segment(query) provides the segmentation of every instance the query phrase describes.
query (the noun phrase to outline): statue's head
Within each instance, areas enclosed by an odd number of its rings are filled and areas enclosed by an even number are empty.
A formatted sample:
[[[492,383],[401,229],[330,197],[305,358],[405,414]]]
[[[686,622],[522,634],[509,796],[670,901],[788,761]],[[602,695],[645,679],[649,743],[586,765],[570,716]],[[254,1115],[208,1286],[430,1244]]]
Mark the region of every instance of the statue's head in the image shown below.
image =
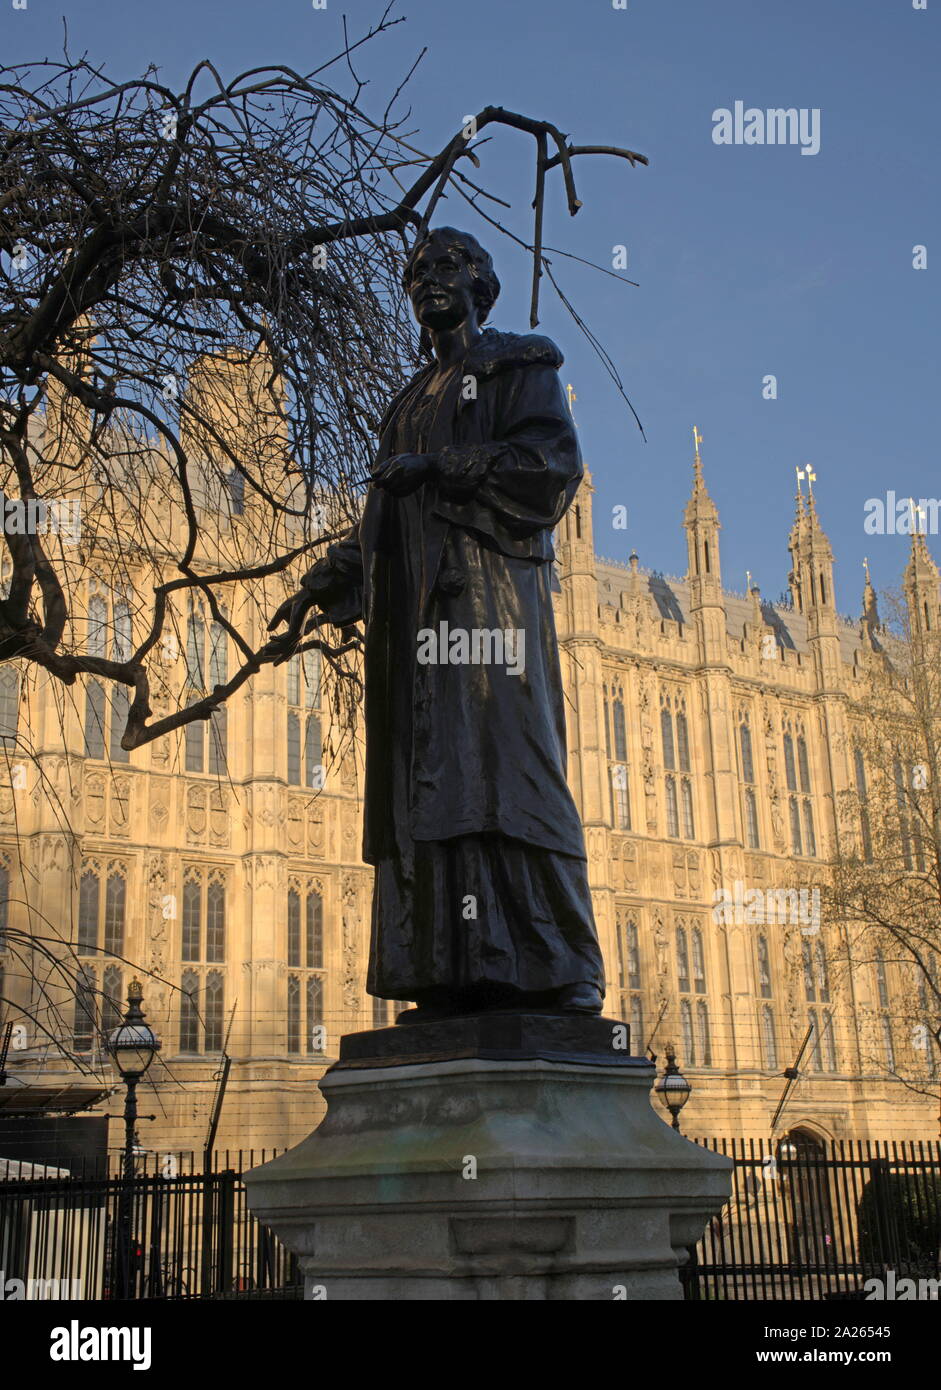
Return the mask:
[[[416,243],[409,255],[403,275],[403,285],[411,300],[416,319],[423,329],[444,330],[456,327],[473,314],[478,324],[484,323],[501,290],[490,256],[470,234],[448,227],[440,227],[430,231]]]

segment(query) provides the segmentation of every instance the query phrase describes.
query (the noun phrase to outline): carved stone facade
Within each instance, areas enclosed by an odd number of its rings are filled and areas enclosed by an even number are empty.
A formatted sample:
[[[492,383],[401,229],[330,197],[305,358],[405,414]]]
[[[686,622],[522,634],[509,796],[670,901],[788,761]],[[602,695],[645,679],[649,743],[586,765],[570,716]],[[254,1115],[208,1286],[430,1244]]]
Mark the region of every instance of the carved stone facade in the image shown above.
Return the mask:
[[[694,1091],[684,1116],[685,1133],[765,1136],[811,1014],[817,1021],[816,1056],[792,1091],[780,1128],[843,1137],[935,1137],[937,1102],[909,1095],[871,1060],[884,1041],[877,982],[861,969],[851,983],[838,970],[833,928],[715,921],[716,895],[743,888],[809,889],[833,850],[835,798],[852,781],[846,753],[825,732],[842,726],[858,673],[865,670],[865,633],[838,617],[828,602],[787,609],[724,591],[721,584],[717,517],[698,471],[686,521],[691,570],[683,580],[603,561],[594,554],[590,479],[557,534],[557,618],[569,721],[569,777],[584,823],[594,904],[607,970],[607,1013],[632,1021],[634,1050],[662,1054],[671,1042]],[[10,924],[46,920],[74,941],[80,916],[99,933],[87,967],[142,977],[147,1015],[162,1038],[162,1051],[141,1097],[141,1143],[159,1152],[202,1149],[224,1045],[233,1061],[216,1143],[224,1150],[293,1144],[311,1130],[322,1110],[316,1082],[345,1032],[393,1020],[392,1006],[376,1005],[365,995],[372,871],[360,861],[362,744],[329,727],[327,699],[314,706],[326,750],[323,787],[299,785],[289,759],[288,666],[267,667],[234,697],[228,711],[226,773],[193,771],[180,734],[139,750],[119,764],[83,758],[81,685],[62,734],[55,718],[33,719],[41,701],[54,708],[49,681],[31,688],[31,727],[51,731],[34,761],[0,779],[0,853],[10,867]],[[801,506],[791,556],[820,531],[815,509]],[[55,1070],[44,1039],[10,1062]],[[72,1027],[74,1004],[64,993],[50,1031]],[[91,1073],[112,1077],[94,1045],[85,1054]],[[6,991],[26,990],[7,959]]]

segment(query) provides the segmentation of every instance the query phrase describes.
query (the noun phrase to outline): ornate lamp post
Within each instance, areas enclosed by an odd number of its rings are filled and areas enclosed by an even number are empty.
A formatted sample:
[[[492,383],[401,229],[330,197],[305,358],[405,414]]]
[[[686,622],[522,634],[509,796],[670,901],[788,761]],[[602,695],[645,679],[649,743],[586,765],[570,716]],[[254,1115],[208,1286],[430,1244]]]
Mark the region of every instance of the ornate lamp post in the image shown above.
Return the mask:
[[[143,991],[140,982],[135,979],[129,985],[127,998],[128,1008],[123,1020],[109,1035],[107,1047],[127,1088],[124,1111],[125,1139],[119,1223],[116,1236],[114,1269],[117,1296],[130,1299],[133,1293],[132,1256],[132,1214],[135,1131],[137,1116],[136,1087],[149,1067],[160,1045],[152,1030],[146,1022],[142,1010]]]
[[[667,1063],[663,1074],[655,1084],[654,1090],[672,1116],[672,1127],[680,1133],[679,1115],[689,1098],[691,1091],[691,1085],[682,1074],[676,1062],[674,1047],[671,1042],[665,1048]],[[694,1244],[688,1247],[688,1259],[680,1269],[679,1274],[686,1299],[694,1300],[699,1298],[697,1246]]]
[[[671,1114],[673,1128],[679,1131],[679,1114],[689,1098],[691,1091],[691,1085],[682,1074],[676,1063],[675,1052],[672,1044],[667,1044],[665,1049],[667,1062],[663,1075],[656,1081],[654,1090]]]

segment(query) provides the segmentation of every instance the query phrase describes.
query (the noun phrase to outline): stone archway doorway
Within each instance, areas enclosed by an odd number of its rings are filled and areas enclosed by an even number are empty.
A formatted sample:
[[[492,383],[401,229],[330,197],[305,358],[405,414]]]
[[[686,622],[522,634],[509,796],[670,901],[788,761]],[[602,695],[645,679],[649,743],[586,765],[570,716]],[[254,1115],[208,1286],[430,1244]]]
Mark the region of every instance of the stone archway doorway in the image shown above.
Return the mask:
[[[832,1163],[823,1140],[808,1128],[797,1126],[782,1137],[777,1146],[777,1167],[785,1200],[790,1264],[804,1273],[818,1272],[834,1263],[837,1257],[831,1189]]]

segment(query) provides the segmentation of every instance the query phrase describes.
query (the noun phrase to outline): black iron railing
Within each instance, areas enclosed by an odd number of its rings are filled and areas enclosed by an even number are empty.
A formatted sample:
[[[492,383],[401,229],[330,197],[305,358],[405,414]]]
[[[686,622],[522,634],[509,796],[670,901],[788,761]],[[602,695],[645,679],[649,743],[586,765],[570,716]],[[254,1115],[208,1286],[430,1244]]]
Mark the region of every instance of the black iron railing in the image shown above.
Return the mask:
[[[0,1267],[5,1279],[22,1281],[22,1298],[106,1299],[117,1296],[122,1256],[128,1260],[132,1298],[300,1297],[302,1283],[294,1258],[248,1209],[239,1170],[223,1167],[219,1171],[174,1173],[139,1171],[129,1185],[120,1177],[86,1172],[66,1178],[17,1179],[0,1182]],[[129,1225],[121,1218],[130,1210]]]
[[[758,1140],[700,1140],[696,1142],[734,1159],[733,1195],[722,1213],[712,1220],[682,1277],[687,1298],[725,1300],[750,1299],[799,1300],[862,1299],[878,1294],[873,1281],[882,1281],[882,1296],[891,1298],[903,1279],[914,1280],[915,1298],[937,1298],[941,1292],[941,1147],[938,1143],[838,1141],[815,1144],[784,1142],[773,1146]]]

